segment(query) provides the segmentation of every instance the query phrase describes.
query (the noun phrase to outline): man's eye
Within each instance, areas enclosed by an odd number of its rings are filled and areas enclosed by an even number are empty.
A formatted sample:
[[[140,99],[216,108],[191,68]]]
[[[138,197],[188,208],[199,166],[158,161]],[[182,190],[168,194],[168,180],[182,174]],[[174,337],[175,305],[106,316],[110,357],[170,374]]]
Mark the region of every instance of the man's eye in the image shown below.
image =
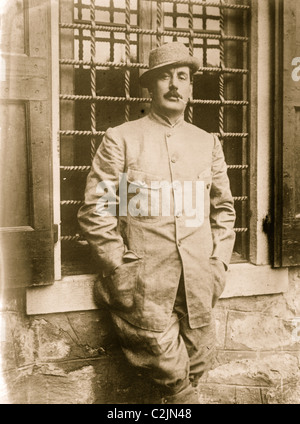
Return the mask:
[[[165,80],[169,78],[169,75],[167,74],[161,74],[160,78]]]
[[[179,79],[184,81],[188,78],[187,77],[186,75],[179,75]]]

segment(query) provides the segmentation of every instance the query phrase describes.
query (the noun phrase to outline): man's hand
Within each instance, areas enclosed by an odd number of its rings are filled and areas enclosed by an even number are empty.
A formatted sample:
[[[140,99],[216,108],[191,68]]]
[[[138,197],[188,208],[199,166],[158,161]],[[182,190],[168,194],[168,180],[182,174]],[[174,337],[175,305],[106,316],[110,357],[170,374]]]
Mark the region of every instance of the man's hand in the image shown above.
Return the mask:
[[[226,279],[226,266],[222,261],[217,258],[213,257],[210,258],[210,263],[212,274],[213,293],[212,300],[212,307],[214,307],[217,301],[221,295],[225,287]]]

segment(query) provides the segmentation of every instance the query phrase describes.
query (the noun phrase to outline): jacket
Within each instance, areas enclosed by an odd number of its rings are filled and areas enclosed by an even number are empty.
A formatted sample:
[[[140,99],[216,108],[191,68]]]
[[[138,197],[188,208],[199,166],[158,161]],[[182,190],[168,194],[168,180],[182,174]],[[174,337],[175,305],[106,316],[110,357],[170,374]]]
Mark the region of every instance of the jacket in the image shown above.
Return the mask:
[[[234,227],[235,213],[223,151],[218,138],[185,121],[183,116],[172,126],[168,120],[152,111],[148,116],[108,129],[95,156],[87,180],[84,204],[77,213],[81,228],[99,262],[99,278],[95,286],[102,301],[116,313],[135,326],[154,331],[163,331],[169,323],[181,274],[184,279],[188,315],[191,329],[209,324],[213,306],[224,289],[225,281],[225,271],[231,258],[235,237]]]

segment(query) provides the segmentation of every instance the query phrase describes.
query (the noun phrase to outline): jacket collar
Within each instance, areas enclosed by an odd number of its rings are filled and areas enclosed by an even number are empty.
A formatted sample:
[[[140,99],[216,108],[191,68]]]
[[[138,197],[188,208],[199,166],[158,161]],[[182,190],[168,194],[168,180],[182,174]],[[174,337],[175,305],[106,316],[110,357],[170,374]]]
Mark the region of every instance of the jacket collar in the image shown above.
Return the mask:
[[[184,113],[183,113],[180,115],[175,123],[171,123],[168,117],[156,113],[152,108],[149,113],[149,118],[163,125],[171,128],[175,128],[181,125],[184,121]]]

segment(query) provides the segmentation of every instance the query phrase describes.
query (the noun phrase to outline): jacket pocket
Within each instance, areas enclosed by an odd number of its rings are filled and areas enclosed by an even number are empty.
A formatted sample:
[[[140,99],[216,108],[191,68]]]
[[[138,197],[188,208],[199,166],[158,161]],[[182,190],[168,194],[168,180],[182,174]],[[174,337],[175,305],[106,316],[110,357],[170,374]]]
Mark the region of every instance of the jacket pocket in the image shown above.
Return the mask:
[[[139,272],[140,261],[139,259],[124,263],[116,268],[113,273],[106,277],[102,279],[102,287],[104,290],[104,295],[106,302],[112,307],[119,310],[128,312],[132,310],[135,306],[135,292],[136,290]]]
[[[210,264],[212,280],[212,285],[213,289],[212,296],[212,307],[214,307],[217,301],[223,292],[225,287],[226,281],[226,273],[224,265],[222,261],[216,258],[211,257],[210,260]]]

